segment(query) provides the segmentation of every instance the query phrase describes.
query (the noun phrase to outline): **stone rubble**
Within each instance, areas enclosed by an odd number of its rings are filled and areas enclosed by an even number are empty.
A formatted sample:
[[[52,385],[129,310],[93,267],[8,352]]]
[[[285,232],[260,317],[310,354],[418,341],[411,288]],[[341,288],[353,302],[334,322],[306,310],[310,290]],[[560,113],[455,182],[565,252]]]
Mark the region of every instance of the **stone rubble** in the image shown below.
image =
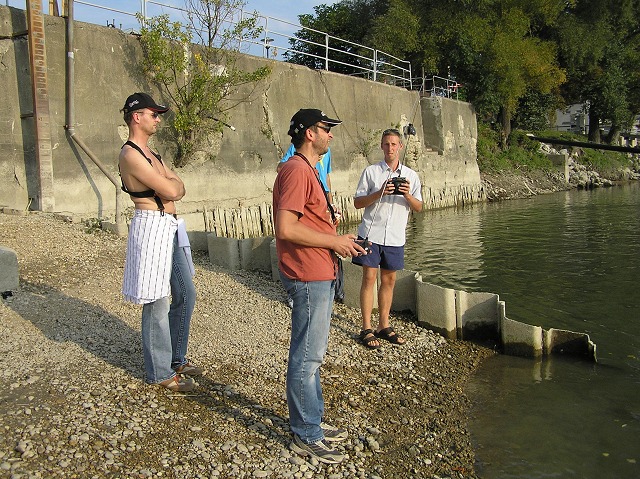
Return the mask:
[[[291,452],[284,388],[288,349],[290,312],[282,286],[261,272],[230,272],[211,265],[205,255],[195,253],[197,302],[191,329],[189,353],[192,360],[208,370],[195,391],[184,395],[144,383],[140,331],[140,307],[123,302],[120,292],[126,240],[43,213],[19,215],[0,214],[0,243],[18,254],[21,287],[0,303],[0,361],[4,386],[0,392],[0,478],[22,479],[57,478],[170,478],[191,479],[240,478],[475,478],[473,451],[466,425],[469,403],[464,388],[475,368],[495,352],[482,346],[446,339],[416,325],[411,314],[393,314],[392,323],[409,342],[401,347],[387,344],[373,352],[356,343],[360,313],[337,303],[335,307],[329,347],[322,373],[327,421],[348,430],[350,438],[337,447],[348,456],[341,465],[325,465]]]

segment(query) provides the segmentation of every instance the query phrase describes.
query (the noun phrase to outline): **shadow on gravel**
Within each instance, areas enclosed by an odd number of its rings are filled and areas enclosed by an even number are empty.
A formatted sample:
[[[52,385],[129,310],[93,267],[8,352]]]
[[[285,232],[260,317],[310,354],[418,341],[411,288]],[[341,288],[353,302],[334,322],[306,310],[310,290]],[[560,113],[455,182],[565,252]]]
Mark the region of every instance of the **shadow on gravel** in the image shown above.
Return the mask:
[[[285,447],[289,445],[291,438],[288,422],[288,418],[284,418],[270,408],[261,405],[254,400],[238,392],[233,385],[221,382],[212,377],[212,373],[208,373],[197,379],[198,387],[192,392],[184,395],[184,399],[196,402],[208,410],[223,417],[228,421],[232,421],[245,427],[265,439],[275,440]],[[229,440],[235,440],[231,436]]]
[[[47,338],[58,343],[73,342],[86,351],[112,365],[125,371],[133,377],[143,380],[142,350],[140,332],[133,329],[118,317],[100,307],[66,295],[57,290],[44,285],[21,281],[21,287],[14,300],[6,304],[23,318],[42,331]]]

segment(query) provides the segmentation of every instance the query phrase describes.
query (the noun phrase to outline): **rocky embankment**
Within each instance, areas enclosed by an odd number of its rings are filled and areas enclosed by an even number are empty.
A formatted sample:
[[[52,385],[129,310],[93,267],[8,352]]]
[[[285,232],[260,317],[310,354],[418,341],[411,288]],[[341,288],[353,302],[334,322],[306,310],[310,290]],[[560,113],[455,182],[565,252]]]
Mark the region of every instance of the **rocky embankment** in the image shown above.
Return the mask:
[[[196,256],[196,287],[199,295],[192,325],[190,348],[191,359],[208,370],[194,393],[180,394],[144,384],[140,332],[140,307],[123,303],[120,292],[126,240],[40,213],[21,216],[0,214],[0,244],[17,252],[20,272],[20,288],[0,303],[0,361],[4,381],[0,393],[0,477],[17,479],[52,478],[289,478],[475,478],[473,450],[467,428],[468,401],[464,388],[471,374],[492,351],[470,343],[450,341],[417,326],[411,316],[392,316],[392,323],[409,341],[404,347],[385,345],[378,351],[368,351],[354,341],[360,325],[358,312],[336,304],[326,362],[322,371],[327,421],[348,430],[350,438],[338,447],[348,456],[342,464],[329,466],[297,456],[288,449],[290,440],[284,391],[290,316],[280,284],[261,274],[225,271],[211,265],[206,256]]]
[[[609,187],[620,181],[640,180],[640,171],[637,166],[624,168],[623,170],[614,173],[611,178],[602,177],[598,172],[587,168],[576,160],[576,156],[580,154],[580,150],[576,149],[571,152],[568,159],[569,181],[565,181],[564,173],[554,170],[549,171],[533,170],[502,171],[496,172],[486,171],[481,173],[482,182],[488,201],[495,201],[520,198],[525,198],[537,195],[573,189],[591,189],[601,187]],[[559,152],[543,144],[542,151],[546,153],[567,153],[566,149]]]

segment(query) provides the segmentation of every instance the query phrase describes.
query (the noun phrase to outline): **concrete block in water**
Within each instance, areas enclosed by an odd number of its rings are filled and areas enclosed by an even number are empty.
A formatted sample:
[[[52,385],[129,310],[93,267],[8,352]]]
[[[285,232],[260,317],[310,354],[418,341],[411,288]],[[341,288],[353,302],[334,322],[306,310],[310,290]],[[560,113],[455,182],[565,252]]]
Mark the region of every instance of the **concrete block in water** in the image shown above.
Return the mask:
[[[501,337],[502,347],[504,354],[515,356],[530,357],[540,357],[543,353],[543,331],[541,327],[530,325],[509,319],[505,317],[501,319]]]
[[[456,309],[457,319],[458,339],[471,340],[471,339],[490,340],[499,340],[499,318],[498,295],[493,293],[456,291]]]
[[[19,285],[19,279],[17,255],[16,252],[9,248],[0,246],[0,293],[3,293],[7,291],[16,291]]]
[[[435,331],[448,339],[456,339],[457,335],[456,328],[456,294],[455,290],[441,287],[428,283],[423,283],[421,276],[416,279],[416,313],[419,325]]]
[[[590,339],[588,334],[556,329],[552,328],[544,332],[544,351],[546,355],[555,354],[568,354],[576,356],[584,356],[595,361],[597,360],[596,353],[596,345]]]

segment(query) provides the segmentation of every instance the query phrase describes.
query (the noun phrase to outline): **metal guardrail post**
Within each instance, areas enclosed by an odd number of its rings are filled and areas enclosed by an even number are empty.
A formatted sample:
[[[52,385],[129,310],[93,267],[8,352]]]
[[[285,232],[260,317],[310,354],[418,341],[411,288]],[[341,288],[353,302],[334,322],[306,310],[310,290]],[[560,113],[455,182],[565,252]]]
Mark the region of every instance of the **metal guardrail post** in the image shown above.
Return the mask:
[[[329,71],[329,35],[327,34],[325,34],[325,70]]]
[[[378,64],[377,56],[377,52],[378,52],[375,48],[373,51],[373,81],[377,81],[377,62]]]

